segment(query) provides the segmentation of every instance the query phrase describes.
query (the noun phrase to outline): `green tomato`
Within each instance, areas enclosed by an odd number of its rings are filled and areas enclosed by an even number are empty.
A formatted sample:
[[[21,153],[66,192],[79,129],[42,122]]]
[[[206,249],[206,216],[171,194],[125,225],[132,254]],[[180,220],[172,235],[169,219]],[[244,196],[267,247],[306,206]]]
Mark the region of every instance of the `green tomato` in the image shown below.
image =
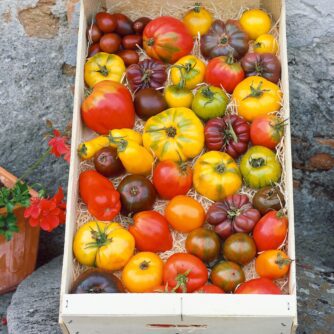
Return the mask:
[[[224,116],[229,100],[227,96],[222,89],[212,86],[207,86],[207,85],[200,88],[196,93],[192,103],[192,109],[198,116],[204,120],[208,120],[217,117]]]
[[[269,149],[265,147],[261,146],[252,146],[246,153],[242,158],[240,164],[240,170],[246,184],[253,188],[260,188],[271,185],[276,182],[279,181],[282,171],[280,163],[277,160],[275,153]]]

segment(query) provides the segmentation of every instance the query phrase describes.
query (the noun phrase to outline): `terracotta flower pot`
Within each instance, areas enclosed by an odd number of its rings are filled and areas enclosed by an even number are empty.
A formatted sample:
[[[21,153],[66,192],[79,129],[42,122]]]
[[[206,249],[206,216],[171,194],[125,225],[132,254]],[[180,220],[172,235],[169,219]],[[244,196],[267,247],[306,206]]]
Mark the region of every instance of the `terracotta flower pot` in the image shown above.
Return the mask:
[[[39,241],[39,237],[40,229],[37,227],[31,227],[27,220],[24,217],[24,208],[18,205],[14,210],[14,214],[16,215],[19,229],[19,232],[14,234],[13,238],[9,241],[6,241],[4,237],[0,235],[0,295],[4,293],[15,289],[19,283],[34,271],[36,263]],[[0,167],[0,180],[5,186],[9,188],[13,186],[17,179],[16,177]],[[0,215],[6,214],[6,208],[0,208]],[[34,190],[30,190],[30,194],[35,197],[37,194]]]

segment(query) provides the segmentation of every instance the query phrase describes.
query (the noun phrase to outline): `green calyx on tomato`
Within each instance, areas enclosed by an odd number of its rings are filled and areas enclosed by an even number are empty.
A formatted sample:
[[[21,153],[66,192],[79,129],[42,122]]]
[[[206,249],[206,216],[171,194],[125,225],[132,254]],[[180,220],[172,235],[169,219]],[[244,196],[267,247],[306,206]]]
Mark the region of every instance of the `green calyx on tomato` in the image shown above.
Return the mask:
[[[275,261],[275,265],[276,263],[280,269],[284,268],[285,266],[289,266],[292,262],[293,261],[289,258],[284,258],[281,253],[277,253],[277,257]]]
[[[262,96],[264,92],[268,92],[270,90],[266,89],[262,89],[263,81],[259,82],[258,86],[256,87],[253,86],[253,82],[250,87],[250,94],[243,98],[243,100],[245,100],[251,97],[255,97],[257,98]]]

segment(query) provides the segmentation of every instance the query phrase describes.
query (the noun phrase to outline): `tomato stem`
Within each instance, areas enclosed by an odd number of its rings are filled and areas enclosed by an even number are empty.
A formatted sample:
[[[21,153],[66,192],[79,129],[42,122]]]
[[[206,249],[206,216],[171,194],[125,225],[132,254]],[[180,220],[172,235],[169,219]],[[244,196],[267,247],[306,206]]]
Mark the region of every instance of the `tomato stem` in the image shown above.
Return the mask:
[[[145,261],[141,262],[139,266],[141,270],[147,270],[149,267],[150,261],[143,260]]]
[[[225,165],[222,163],[218,164],[216,167],[216,171],[221,174],[224,173],[225,169]]]
[[[104,65],[102,66],[98,64],[99,68],[99,71],[98,72],[102,73],[100,74],[106,77],[107,75],[108,77],[109,72],[106,66]]]
[[[279,254],[278,252],[277,257],[275,261],[275,264],[277,264],[281,270],[284,266],[287,266],[291,264],[292,260],[288,258],[283,258],[280,252]]]
[[[252,167],[255,168],[261,167],[265,165],[265,159],[264,159],[260,157],[261,158],[251,158],[249,162]]]
[[[215,93],[213,92],[212,91],[208,85],[204,86],[204,87],[201,92],[203,96],[209,99],[209,100],[213,100]]]
[[[99,225],[96,222],[97,230],[93,230],[90,226],[90,230],[92,238],[96,241],[88,243],[87,244],[85,248],[99,248],[111,242],[112,240],[113,239],[108,239],[107,232],[106,234],[106,229],[103,231],[101,230]]]
[[[194,12],[199,13],[201,9],[201,3],[195,3],[194,8],[193,7]]]
[[[235,59],[234,58],[233,53],[230,53],[227,58],[226,61],[227,64],[229,65],[233,65],[235,63]]]
[[[271,90],[267,89],[262,89],[263,82],[261,81],[258,86],[258,87],[255,88],[252,83],[250,87],[251,93],[244,98],[242,99],[245,100],[250,97],[254,97],[257,98],[262,96],[264,92],[267,92]]]
[[[154,40],[153,36],[152,38],[151,38],[147,41],[147,45],[149,46],[153,46],[155,41]]]
[[[182,292],[185,293],[187,292],[187,288],[188,276],[191,270],[190,269],[188,270],[182,274],[178,273],[175,279],[175,280],[177,283],[178,284],[174,287],[173,291],[175,291],[180,288],[181,288]]]

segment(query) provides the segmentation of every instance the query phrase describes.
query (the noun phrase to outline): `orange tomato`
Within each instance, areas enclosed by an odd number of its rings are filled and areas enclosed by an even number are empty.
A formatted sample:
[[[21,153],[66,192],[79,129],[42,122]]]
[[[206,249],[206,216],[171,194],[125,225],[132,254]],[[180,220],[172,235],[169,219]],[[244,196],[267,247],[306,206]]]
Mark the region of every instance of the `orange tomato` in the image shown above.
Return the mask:
[[[180,195],[173,198],[168,204],[165,210],[165,216],[170,225],[177,231],[187,233],[203,225],[205,218],[205,212],[202,206],[199,202],[192,198],[184,195]]]
[[[272,279],[278,279],[284,277],[288,272],[292,261],[288,257],[285,252],[278,250],[269,250],[265,251],[258,256],[255,263],[257,273],[261,277]]]

